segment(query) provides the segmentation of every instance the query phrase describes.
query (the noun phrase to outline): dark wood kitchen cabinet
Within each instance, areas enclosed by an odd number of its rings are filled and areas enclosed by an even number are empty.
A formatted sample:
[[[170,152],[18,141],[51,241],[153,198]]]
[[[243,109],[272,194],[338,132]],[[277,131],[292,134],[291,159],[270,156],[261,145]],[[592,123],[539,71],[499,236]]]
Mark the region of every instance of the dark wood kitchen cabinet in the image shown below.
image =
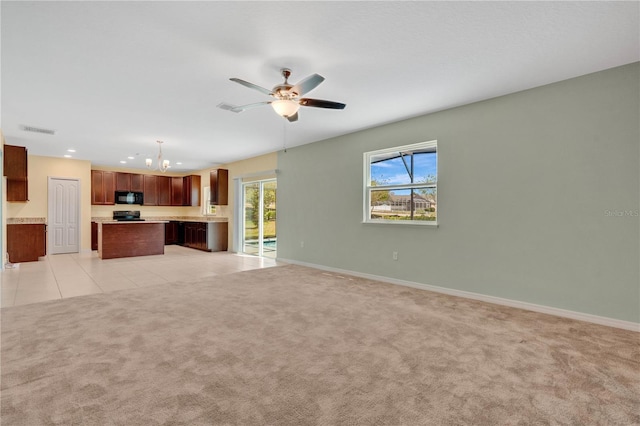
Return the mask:
[[[158,205],[157,179],[157,176],[153,175],[144,175],[143,180],[144,186],[143,205],[150,205],[154,206]]]
[[[183,206],[200,206],[200,193],[201,177],[198,175],[191,175],[183,177]]]
[[[171,177],[171,206],[183,206],[183,187],[184,177]]]
[[[156,176],[157,200],[157,206],[172,206],[172,178],[168,176]]]
[[[228,205],[228,169],[218,169],[210,172],[210,204],[215,205]]]
[[[133,192],[143,192],[144,190],[143,179],[143,175],[139,174],[131,174],[131,186],[130,190]]]
[[[143,192],[143,175],[139,174],[131,173],[116,172],[116,191],[124,191],[139,192]]]
[[[179,240],[178,237],[178,222],[174,221],[169,222],[165,223],[165,245],[177,244]]]
[[[42,257],[46,255],[46,224],[9,224],[6,226],[7,232],[7,251],[9,258],[9,262],[14,263],[37,261]]]
[[[131,174],[129,173],[116,172],[116,191],[127,191],[127,192],[131,190]]]
[[[24,202],[28,201],[28,173],[27,160],[28,156],[26,147],[8,145],[4,145],[3,156],[3,166],[4,174],[7,178],[6,195],[7,202]]]
[[[184,238],[184,245],[188,247],[197,249],[202,250],[207,250],[207,223],[195,222],[190,223],[185,223],[184,228],[185,235]]]
[[[183,245],[188,247],[205,251],[226,251],[228,248],[228,222],[184,222],[184,228]]]
[[[116,173],[111,171],[91,170],[91,187],[92,205],[114,205],[115,203]]]
[[[98,223],[96,222],[91,222],[91,250],[97,250],[98,248]]]

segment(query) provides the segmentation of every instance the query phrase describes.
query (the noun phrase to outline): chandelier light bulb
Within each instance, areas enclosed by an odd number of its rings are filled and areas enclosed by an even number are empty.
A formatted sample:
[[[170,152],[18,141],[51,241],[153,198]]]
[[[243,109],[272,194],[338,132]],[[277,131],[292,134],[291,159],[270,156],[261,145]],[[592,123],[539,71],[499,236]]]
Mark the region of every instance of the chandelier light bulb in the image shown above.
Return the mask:
[[[162,145],[163,141],[157,141],[159,148],[157,159],[158,161],[156,167],[152,168],[153,163],[152,159],[148,158],[144,161],[148,169],[157,170],[164,172],[170,167],[169,164],[170,164],[169,160],[163,160]]]

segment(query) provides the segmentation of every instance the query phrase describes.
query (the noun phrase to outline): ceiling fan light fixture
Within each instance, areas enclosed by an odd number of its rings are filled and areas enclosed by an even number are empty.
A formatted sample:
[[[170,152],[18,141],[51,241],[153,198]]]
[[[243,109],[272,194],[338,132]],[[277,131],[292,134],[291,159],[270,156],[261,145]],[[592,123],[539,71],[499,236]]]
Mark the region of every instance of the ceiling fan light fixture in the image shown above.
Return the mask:
[[[296,114],[300,106],[298,102],[292,100],[282,99],[283,100],[278,100],[271,102],[271,104],[275,112],[279,115],[286,118],[291,117]]]

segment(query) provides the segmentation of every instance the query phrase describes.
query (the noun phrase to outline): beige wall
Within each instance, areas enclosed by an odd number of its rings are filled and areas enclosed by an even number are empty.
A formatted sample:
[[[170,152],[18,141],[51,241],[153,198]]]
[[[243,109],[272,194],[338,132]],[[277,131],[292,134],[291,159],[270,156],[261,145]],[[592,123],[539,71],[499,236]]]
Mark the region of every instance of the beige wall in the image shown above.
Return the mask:
[[[67,178],[79,179],[81,192],[81,226],[80,230],[81,250],[90,250],[91,236],[90,230],[91,208],[91,166],[90,161],[28,155],[28,202],[16,202],[6,203],[7,218],[48,218],[48,177]]]
[[[234,236],[234,227],[235,221],[233,215],[235,204],[235,200],[234,179],[252,176],[251,179],[260,178],[274,178],[276,174],[272,173],[277,169],[277,152],[268,154],[236,162],[225,164],[215,168],[221,168],[229,170],[229,200],[227,206],[218,206],[216,216],[228,218],[229,224],[229,250],[233,247],[232,243]],[[204,194],[204,187],[209,185],[209,174],[213,168],[201,171],[202,180],[202,189]],[[269,174],[257,176],[263,172],[272,172]]]

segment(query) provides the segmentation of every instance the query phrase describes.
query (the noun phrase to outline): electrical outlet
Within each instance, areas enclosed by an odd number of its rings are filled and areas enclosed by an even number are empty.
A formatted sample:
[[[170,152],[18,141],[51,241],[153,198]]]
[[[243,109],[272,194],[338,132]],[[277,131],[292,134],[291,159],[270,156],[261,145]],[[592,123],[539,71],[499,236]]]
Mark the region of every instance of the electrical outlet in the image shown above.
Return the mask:
[[[300,247],[303,248],[304,248],[304,241],[300,241]]]
[[[398,253],[399,252],[395,251],[392,254],[392,259],[396,261],[398,260]]]

